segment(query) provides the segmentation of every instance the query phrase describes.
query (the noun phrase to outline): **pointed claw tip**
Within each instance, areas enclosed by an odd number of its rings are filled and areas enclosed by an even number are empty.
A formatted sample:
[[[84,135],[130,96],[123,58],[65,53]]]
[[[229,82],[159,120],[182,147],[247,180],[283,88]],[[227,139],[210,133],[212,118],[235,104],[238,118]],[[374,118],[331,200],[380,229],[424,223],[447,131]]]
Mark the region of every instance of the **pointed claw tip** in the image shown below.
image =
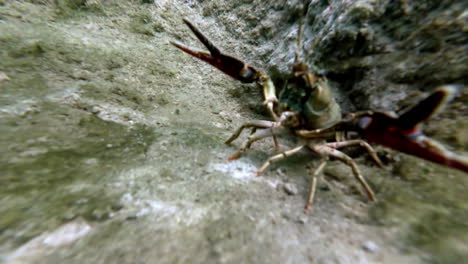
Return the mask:
[[[184,46],[181,42],[175,41],[169,41],[169,43],[179,49],[184,50]]]
[[[188,19],[184,17],[183,19],[182,17],[182,21],[186,24],[190,24],[191,26],[191,23]]]
[[[445,105],[446,103],[451,101],[458,93],[462,86],[463,85],[456,85],[452,84],[450,85],[444,85],[436,89],[436,90],[434,93],[434,94],[439,92],[443,93],[443,98],[444,98],[441,103],[441,105]]]
[[[461,89],[462,85],[452,84],[448,84],[450,85],[445,85],[441,86],[438,90],[442,90],[450,94],[456,94]]]

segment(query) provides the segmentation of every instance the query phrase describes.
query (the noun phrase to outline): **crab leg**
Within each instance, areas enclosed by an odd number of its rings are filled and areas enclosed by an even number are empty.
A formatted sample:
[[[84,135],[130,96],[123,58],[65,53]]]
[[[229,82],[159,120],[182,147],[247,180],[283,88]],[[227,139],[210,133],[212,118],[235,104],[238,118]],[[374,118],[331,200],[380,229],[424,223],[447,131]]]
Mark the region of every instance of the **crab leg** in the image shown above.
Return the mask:
[[[328,146],[325,144],[309,144],[309,148],[323,157],[332,157],[337,159],[341,161],[347,165],[351,168],[355,177],[360,183],[364,188],[370,200],[376,201],[376,196],[371,188],[365,180],[360,171],[357,165],[353,160],[353,159],[344,153],[338,150]]]
[[[276,94],[275,87],[269,76],[265,73],[257,70],[253,67],[234,57],[224,54],[188,20],[183,18],[183,22],[184,22],[209,51],[210,52],[203,51],[186,46],[180,42],[172,41],[170,43],[181,50],[197,58],[210,64],[231,77],[244,83],[257,83],[262,86],[266,105],[274,119],[278,121],[278,114],[274,111],[278,101]]]
[[[260,168],[257,172],[257,176],[261,176],[263,173],[272,163],[282,160],[295,154],[302,150],[302,149],[307,146],[303,145],[289,150],[270,157]]]
[[[251,127],[255,129],[260,128],[269,128],[274,127],[276,123],[271,121],[261,120],[254,120],[245,123],[241,125],[225,143],[228,144],[229,144],[233,141],[239,137],[243,130],[247,128],[251,128]]]
[[[320,164],[311,176],[311,184],[309,192],[308,199],[306,205],[304,209],[304,213],[307,214],[308,214],[313,204],[313,200],[315,195],[317,182],[317,177],[323,169],[325,167],[327,160],[327,158],[323,158]]]
[[[317,153],[321,155],[324,159],[319,166],[315,171],[312,176],[311,188],[309,194],[308,201],[305,208],[305,212],[307,213],[311,206],[313,198],[315,194],[316,182],[316,176],[319,174],[326,164],[326,160],[329,156],[337,159],[341,161],[347,165],[351,168],[355,177],[364,188],[370,200],[376,201],[376,197],[372,189],[368,184],[362,175],[357,165],[353,160],[353,159],[344,153],[334,148],[333,149],[333,145],[309,143],[308,145],[302,145],[276,155],[270,157],[260,168],[257,172],[257,176],[261,176],[266,169],[273,163],[287,158],[298,153],[307,146],[312,150]],[[357,141],[340,142],[345,144],[337,145],[335,147],[342,147],[359,144],[361,143],[357,139]]]
[[[235,160],[239,158],[246,149],[250,148],[250,147],[252,143],[261,139],[269,137],[276,137],[276,136],[284,134],[289,133],[289,130],[283,127],[271,127],[273,128],[263,129],[254,133],[250,135],[246,141],[244,142],[239,150],[228,158],[228,160]]]
[[[335,149],[352,146],[358,145],[365,148],[375,163],[381,168],[385,167],[377,155],[374,149],[366,142],[362,140],[346,140],[348,141],[336,142],[328,143],[324,144]]]
[[[297,130],[294,132],[299,136],[310,139],[317,138],[323,139],[324,138],[332,138],[335,136],[336,132],[336,131],[335,127],[330,127],[328,128],[324,128],[312,130],[307,130],[303,129]]]

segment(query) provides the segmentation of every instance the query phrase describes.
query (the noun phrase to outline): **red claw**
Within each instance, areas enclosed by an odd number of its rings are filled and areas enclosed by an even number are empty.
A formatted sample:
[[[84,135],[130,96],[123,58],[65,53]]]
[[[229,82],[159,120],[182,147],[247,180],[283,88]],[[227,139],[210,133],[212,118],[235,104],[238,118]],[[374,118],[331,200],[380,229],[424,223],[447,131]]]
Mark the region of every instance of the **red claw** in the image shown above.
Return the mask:
[[[421,128],[423,122],[427,120],[435,114],[452,98],[456,92],[455,86],[444,86],[436,91],[400,116],[393,116],[387,113],[377,112],[365,114],[359,117],[354,122],[355,129],[359,131],[361,136],[368,141],[374,143],[378,144],[443,165],[468,172],[468,159],[460,156],[446,149],[439,143],[423,134]]]
[[[209,51],[209,52],[202,51],[190,48],[181,43],[177,42],[169,42],[173,45],[183,51],[199,59],[208,63],[217,68],[221,71],[235,79],[245,83],[250,83],[254,82],[259,81],[260,75],[258,71],[254,68],[246,64],[240,60],[231,56],[223,54],[218,48],[209,41],[191,22],[184,18],[183,21],[191,30],[196,36],[205,46]]]

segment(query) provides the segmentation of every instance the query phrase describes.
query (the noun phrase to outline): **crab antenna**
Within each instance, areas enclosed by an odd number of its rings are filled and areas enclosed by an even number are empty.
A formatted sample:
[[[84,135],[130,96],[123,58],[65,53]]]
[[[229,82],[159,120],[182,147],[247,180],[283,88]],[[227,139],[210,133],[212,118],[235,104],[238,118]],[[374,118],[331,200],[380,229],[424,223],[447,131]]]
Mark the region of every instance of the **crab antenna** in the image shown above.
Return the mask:
[[[303,27],[305,20],[306,15],[308,11],[308,7],[309,5],[308,0],[304,0],[303,3],[303,11],[301,14],[298,30],[297,47],[295,53],[295,62],[296,64],[301,62],[302,49],[303,49],[302,45]]]

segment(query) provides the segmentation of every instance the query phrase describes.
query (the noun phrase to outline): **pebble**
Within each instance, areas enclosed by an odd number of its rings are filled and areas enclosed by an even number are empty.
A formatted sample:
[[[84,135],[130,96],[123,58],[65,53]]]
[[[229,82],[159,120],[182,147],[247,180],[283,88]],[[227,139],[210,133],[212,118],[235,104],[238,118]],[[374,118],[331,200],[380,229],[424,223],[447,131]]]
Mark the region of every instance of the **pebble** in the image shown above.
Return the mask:
[[[287,171],[283,168],[280,168],[276,170],[279,176],[283,177],[287,177],[286,172]]]
[[[118,203],[113,203],[110,208],[112,209],[110,210],[117,211],[121,211],[119,210],[123,209],[124,206],[120,203],[116,202]]]
[[[368,242],[365,242],[362,246],[363,249],[368,252],[372,253],[376,252],[379,248],[375,243],[371,241],[366,241]]]
[[[318,188],[320,189],[318,190],[325,191],[330,191],[330,186],[328,184],[322,183],[323,184],[319,184]]]
[[[93,106],[91,109],[91,111],[93,114],[97,114],[101,112],[101,109],[98,107],[97,106]]]
[[[306,224],[308,222],[307,217],[303,216],[302,216],[298,218],[297,221],[298,223],[302,224]]]
[[[0,72],[0,82],[2,81],[6,81],[10,80],[10,79],[7,74],[3,73],[5,72]]]
[[[127,215],[126,220],[130,221],[137,220],[138,216],[135,214],[133,214],[128,216]]]
[[[289,195],[296,195],[298,192],[297,188],[294,184],[290,183],[287,183],[283,185],[283,190]]]
[[[110,217],[109,212],[108,214],[107,210],[98,209],[94,209],[91,214],[91,216],[93,219],[94,220],[101,221],[109,219]]]

